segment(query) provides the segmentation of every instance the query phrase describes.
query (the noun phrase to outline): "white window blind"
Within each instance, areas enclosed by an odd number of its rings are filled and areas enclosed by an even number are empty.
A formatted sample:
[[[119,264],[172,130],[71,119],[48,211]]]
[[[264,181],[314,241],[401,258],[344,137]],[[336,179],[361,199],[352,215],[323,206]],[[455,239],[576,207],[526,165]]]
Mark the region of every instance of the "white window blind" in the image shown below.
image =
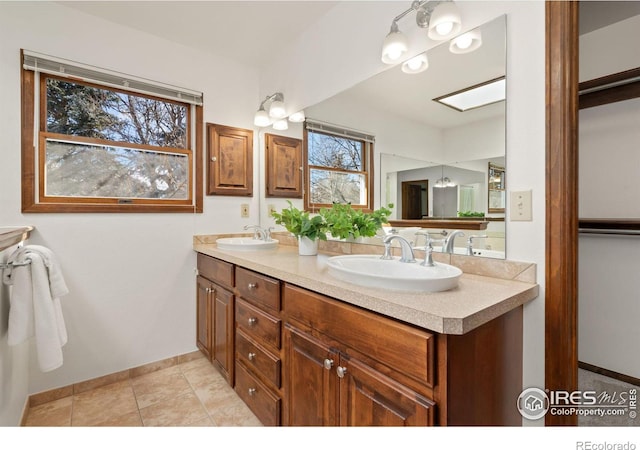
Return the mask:
[[[203,102],[203,93],[130,75],[96,67],[23,49],[23,69],[30,70],[67,78],[91,82],[114,88],[121,88],[130,91],[200,106]]]
[[[330,134],[350,139],[359,140],[369,143],[375,143],[375,137],[373,134],[347,128],[342,126],[319,121],[312,119],[306,119],[305,124],[306,130]]]

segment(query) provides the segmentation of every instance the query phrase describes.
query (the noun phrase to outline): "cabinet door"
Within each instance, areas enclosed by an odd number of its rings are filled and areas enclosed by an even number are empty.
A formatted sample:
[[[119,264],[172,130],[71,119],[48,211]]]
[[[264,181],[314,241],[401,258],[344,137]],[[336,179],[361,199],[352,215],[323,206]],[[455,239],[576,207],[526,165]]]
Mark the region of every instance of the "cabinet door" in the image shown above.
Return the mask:
[[[342,376],[340,380],[340,426],[424,426],[433,425],[433,403],[410,389],[402,385],[355,359],[347,360],[343,358],[337,370]]]
[[[207,123],[207,143],[208,171],[207,194],[212,195],[247,196],[253,196],[253,131],[214,124]]]
[[[266,169],[266,197],[302,198],[302,140],[269,134],[266,134],[266,149],[265,153]]]
[[[285,409],[283,415],[283,424],[291,426],[338,426],[338,378],[335,372],[335,367],[338,363],[339,355],[323,343],[310,335],[287,325],[284,333],[285,339],[284,350],[285,348],[284,397]]]
[[[211,312],[210,291],[212,287],[211,282],[201,276],[197,276],[197,347],[205,354],[208,359],[211,359]]]
[[[234,384],[234,297],[232,293],[218,286],[214,285],[214,289],[212,293],[213,324],[212,337],[212,359],[218,366],[230,385]]]

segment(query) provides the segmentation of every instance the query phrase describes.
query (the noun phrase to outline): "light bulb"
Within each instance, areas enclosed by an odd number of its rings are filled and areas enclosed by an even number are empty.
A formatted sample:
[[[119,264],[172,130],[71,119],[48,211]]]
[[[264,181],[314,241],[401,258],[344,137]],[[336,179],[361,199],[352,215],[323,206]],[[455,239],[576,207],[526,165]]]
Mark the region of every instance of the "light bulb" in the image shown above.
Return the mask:
[[[455,39],[455,44],[458,48],[462,49],[466,49],[470,47],[472,43],[473,40],[469,34],[465,34]]]
[[[451,22],[446,22],[444,23],[439,24],[434,28],[436,28],[436,32],[441,36],[445,36],[451,32],[453,28],[453,23]]]
[[[425,71],[428,67],[428,61],[426,53],[422,53],[410,59],[403,64],[401,70],[405,73],[412,74],[416,74]]]

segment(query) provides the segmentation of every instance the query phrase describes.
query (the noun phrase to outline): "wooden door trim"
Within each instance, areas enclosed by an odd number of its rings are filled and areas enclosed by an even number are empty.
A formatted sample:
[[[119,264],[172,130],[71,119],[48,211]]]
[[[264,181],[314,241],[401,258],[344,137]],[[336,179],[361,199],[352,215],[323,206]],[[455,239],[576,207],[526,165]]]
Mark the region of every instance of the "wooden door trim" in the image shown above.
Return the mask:
[[[549,1],[545,3],[546,27],[546,236],[545,283],[545,388],[552,390],[577,390],[578,365],[577,352],[577,295],[578,191],[577,167],[578,157],[578,42],[578,1]],[[560,416],[547,414],[545,421],[547,426],[560,425],[577,425],[577,416]]]

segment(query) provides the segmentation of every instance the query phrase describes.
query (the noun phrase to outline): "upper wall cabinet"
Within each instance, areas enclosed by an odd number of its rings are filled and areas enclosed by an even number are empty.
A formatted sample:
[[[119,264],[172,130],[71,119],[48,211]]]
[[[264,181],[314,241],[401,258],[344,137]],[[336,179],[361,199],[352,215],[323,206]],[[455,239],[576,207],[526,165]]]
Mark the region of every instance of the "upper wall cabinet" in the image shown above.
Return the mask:
[[[302,140],[269,134],[266,134],[266,149],[265,153],[266,167],[266,197],[302,198]]]
[[[249,130],[207,123],[207,156],[208,166],[207,195],[249,196],[253,196],[253,131]]]

